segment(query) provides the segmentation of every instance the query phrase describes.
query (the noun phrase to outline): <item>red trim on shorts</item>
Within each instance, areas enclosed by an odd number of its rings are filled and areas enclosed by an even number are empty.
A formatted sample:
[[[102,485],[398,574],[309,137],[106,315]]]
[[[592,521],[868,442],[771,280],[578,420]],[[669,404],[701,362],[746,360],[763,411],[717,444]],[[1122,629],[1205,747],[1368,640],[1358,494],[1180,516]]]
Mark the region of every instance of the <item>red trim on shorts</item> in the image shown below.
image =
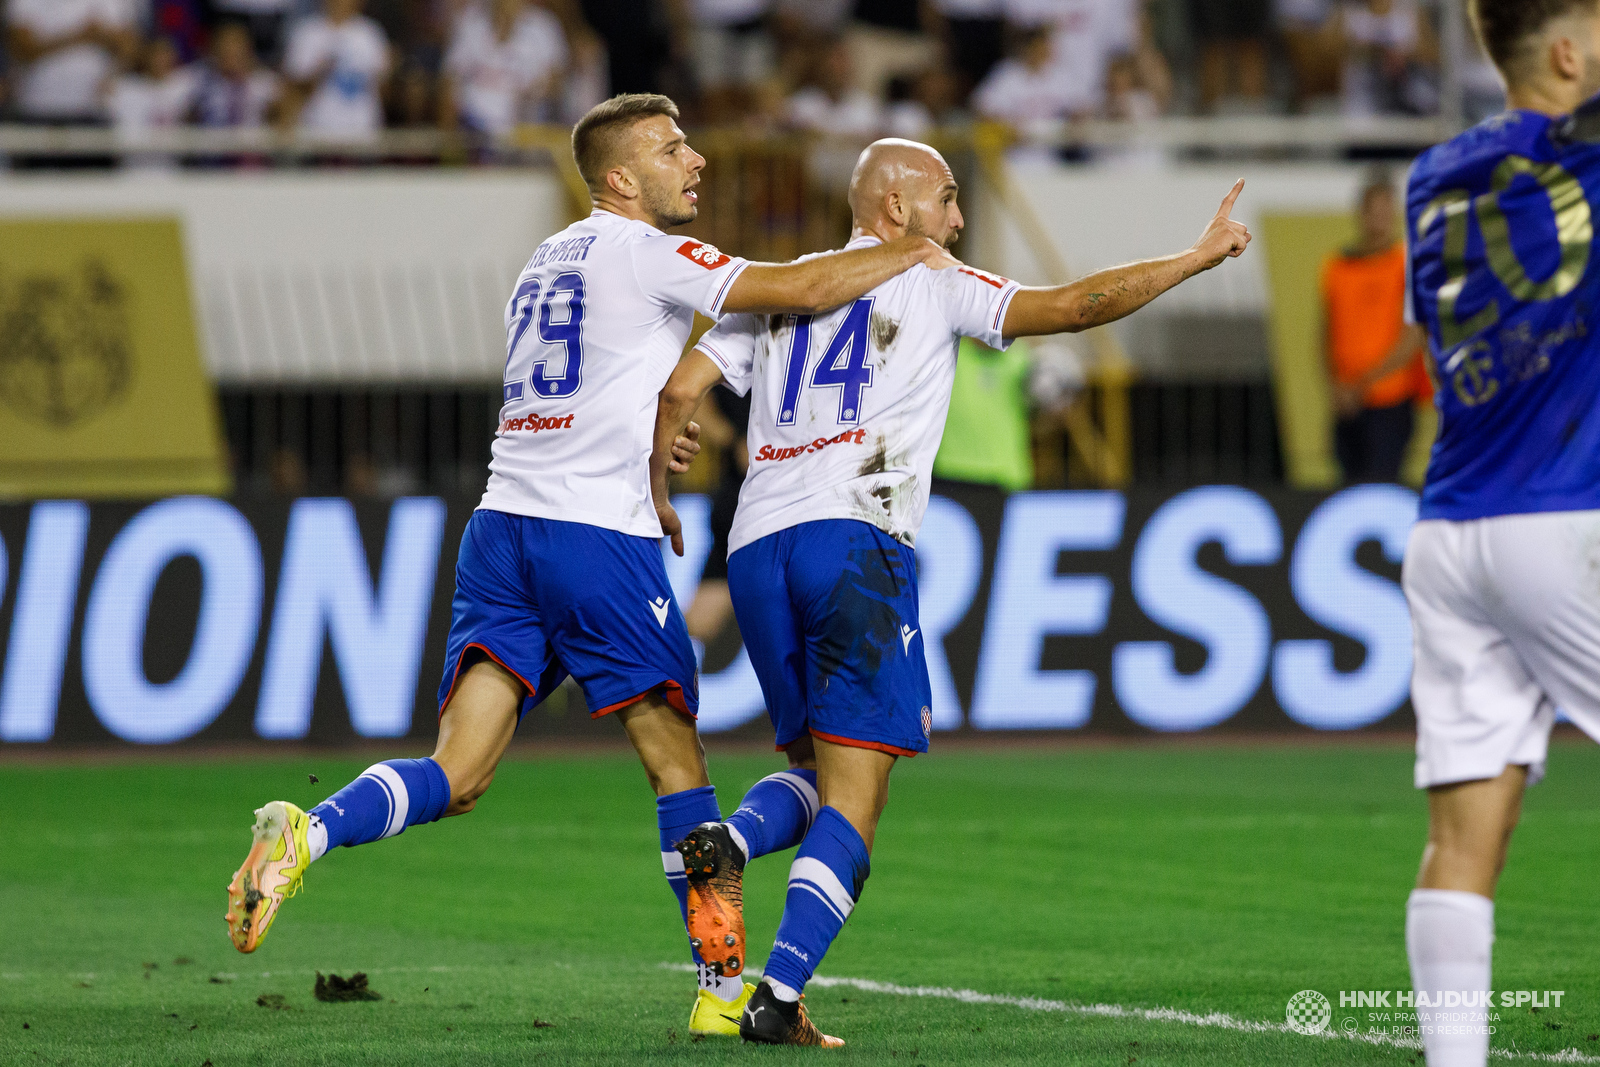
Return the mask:
[[[843,737],[824,733],[812,729],[808,731],[812,737],[844,746],[882,751],[893,755],[913,758],[921,753],[914,750],[878,742]],[[785,751],[788,746],[776,746],[778,751]]]
[[[470,642],[464,647],[458,656],[450,687],[439,707],[438,718],[442,720],[442,715],[450,700],[458,683],[461,667],[467,651],[475,648],[482,652],[487,658],[515,677],[524,685],[530,698],[536,694],[536,688],[498,657],[492,650],[480,643]]]
[[[590,713],[592,719],[596,719],[642,700],[658,689],[665,689],[665,698],[669,705],[682,714],[692,719],[697,719],[697,715],[689,711],[682,692],[682,687],[678,682],[668,679],[663,683],[649,690]]]

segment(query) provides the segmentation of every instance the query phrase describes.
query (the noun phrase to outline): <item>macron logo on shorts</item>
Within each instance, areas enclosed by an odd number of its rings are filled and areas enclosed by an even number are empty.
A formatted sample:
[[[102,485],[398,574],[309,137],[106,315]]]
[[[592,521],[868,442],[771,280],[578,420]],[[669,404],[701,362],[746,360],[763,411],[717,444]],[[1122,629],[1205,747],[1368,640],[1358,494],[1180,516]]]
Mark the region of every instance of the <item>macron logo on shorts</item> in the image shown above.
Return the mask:
[[[714,270],[730,262],[731,258],[712,245],[691,240],[681,245],[677,250],[680,255],[709,270]]]
[[[659,597],[650,603],[651,610],[657,619],[660,626],[664,629],[667,618],[670,608],[670,601]]]
[[[911,628],[907,625],[903,624],[901,630],[901,636],[904,650],[908,655],[909,651],[909,643],[919,631]]]

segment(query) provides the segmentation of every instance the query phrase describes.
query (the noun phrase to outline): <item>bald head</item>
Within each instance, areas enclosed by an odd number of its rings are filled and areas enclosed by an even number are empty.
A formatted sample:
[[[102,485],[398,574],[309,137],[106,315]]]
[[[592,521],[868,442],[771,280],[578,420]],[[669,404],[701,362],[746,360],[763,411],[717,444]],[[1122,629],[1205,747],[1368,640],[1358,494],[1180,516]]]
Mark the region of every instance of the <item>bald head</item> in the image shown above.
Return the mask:
[[[885,138],[870,144],[861,154],[852,173],[848,194],[855,230],[890,239],[908,234],[926,236],[947,246],[953,243],[963,224],[955,204],[957,186],[949,166],[940,153],[926,144],[898,138]]]

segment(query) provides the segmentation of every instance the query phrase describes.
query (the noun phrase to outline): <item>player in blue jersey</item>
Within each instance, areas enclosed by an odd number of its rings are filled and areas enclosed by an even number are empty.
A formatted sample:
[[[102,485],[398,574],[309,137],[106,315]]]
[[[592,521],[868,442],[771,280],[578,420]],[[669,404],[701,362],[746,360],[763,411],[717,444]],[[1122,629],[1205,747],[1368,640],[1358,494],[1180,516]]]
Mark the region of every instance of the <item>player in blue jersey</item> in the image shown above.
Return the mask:
[[[701,157],[686,144],[673,103],[661,95],[623,95],[595,107],[573,130],[573,152],[593,198],[593,212],[539,246],[520,275],[506,309],[507,358],[502,407],[486,493],[463,533],[439,704],[439,741],[432,758],[381,762],[309,813],[279,800],[259,808],[253,847],[229,886],[228,924],[236,948],[253,951],[310,864],[336,845],[356,845],[399,834],[408,826],[470,811],[486,789],[521,717],[570,674],[581,684],[593,715],[615,714],[641,758],[656,799],[662,854],[668,880],[683,908],[687,882],[674,844],[700,823],[720,818],[694,724],[697,701],[696,659],[663,566],[649,473],[658,396],[690,335],[694,314],[818,312],[849,301],[914,265],[953,266],[940,244],[915,236],[817,263],[755,265],[703,243],[663,232],[696,218]],[[749,994],[738,979],[705,970],[691,1030],[736,1034],[737,1008]]]
[[[1429,830],[1417,883],[1407,905],[1406,940],[1429,1067],[1481,1067],[1486,1063],[1494,893],[1525,788],[1543,776],[1549,735],[1558,707],[1591,736],[1600,738],[1600,379],[1600,268],[1594,263],[1594,205],[1600,197],[1600,62],[1600,5],[1594,0],[1470,0],[1474,29],[1507,83],[1510,109],[1422,155],[1412,168],[1407,195],[1407,231],[1411,249],[1407,315],[1428,332],[1441,425],[1404,562],[1403,585],[1413,617],[1415,661],[1411,693],[1418,723],[1416,786],[1429,790]]]

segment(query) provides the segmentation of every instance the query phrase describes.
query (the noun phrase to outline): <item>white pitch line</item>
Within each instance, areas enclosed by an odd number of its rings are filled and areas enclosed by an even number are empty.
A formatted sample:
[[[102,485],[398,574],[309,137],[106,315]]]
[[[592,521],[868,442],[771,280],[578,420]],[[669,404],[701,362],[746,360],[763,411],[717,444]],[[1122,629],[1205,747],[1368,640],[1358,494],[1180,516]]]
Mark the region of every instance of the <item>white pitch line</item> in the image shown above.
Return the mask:
[[[931,986],[906,986],[866,979],[817,975],[810,980],[809,985],[824,988],[842,987],[889,995],[953,1000],[961,1003],[1008,1006],[1030,1011],[1053,1012],[1099,1017],[1124,1018],[1230,1030],[1247,1033],[1294,1033],[1287,1023],[1271,1023],[1239,1019],[1222,1012],[1201,1014],[1174,1008],[1132,1008],[1115,1004],[1081,1004],[1050,999],[981,993],[973,990]],[[1491,1058],[1556,1063],[1600,1064],[1600,1057],[1583,1054],[1574,1047],[1555,1053],[1539,1053],[1490,1048]],[[1391,1037],[1383,1034],[1347,1034],[1330,1030],[1313,1036],[1324,1039],[1340,1039],[1411,1050],[1421,1050],[1420,1039]],[[694,973],[696,969],[693,964],[662,963],[662,969]],[[759,968],[746,967],[744,973],[759,976]]]

